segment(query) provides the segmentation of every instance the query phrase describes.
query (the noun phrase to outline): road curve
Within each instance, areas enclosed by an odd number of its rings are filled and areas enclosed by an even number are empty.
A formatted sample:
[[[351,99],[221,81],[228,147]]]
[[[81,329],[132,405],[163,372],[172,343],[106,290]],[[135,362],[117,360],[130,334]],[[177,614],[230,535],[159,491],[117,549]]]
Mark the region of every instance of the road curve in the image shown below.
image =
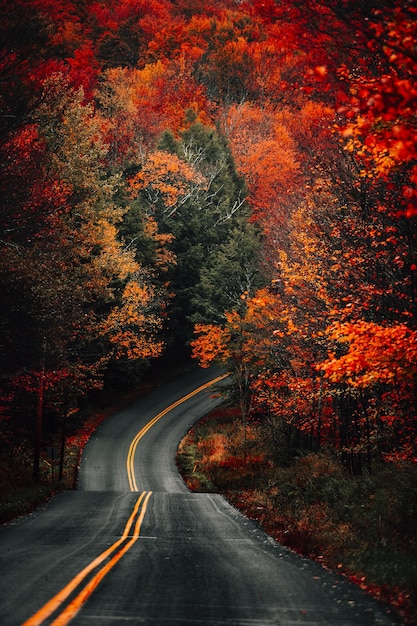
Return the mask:
[[[192,424],[221,400],[206,383],[219,375],[217,371],[197,370],[175,380],[109,419],[97,430],[84,451],[77,490],[63,493],[37,512],[0,529],[0,625],[5,626],[65,625],[88,626],[148,625],[153,626],[209,625],[264,626],[273,625],[386,626],[398,623],[377,603],[347,581],[310,560],[299,557],[270,539],[260,528],[235,510],[219,495],[190,493],[177,473],[174,458],[178,442]]]

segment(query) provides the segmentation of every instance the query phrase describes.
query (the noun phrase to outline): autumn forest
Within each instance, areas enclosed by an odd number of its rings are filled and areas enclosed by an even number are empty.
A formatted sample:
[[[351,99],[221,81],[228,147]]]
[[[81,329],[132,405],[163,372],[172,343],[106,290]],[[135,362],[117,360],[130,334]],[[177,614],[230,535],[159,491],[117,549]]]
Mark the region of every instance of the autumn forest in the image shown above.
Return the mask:
[[[417,462],[417,328],[416,323],[417,221],[417,10],[413,1],[280,0],[30,0],[2,1],[0,80],[1,213],[0,250],[1,311],[0,326],[0,454],[11,459],[34,453],[33,472],[37,480],[44,446],[53,446],[82,425],[85,404],[103,390],[120,393],[139,386],[147,369],[166,353],[190,354],[204,367],[218,362],[231,372],[234,396],[243,423],[262,423],[287,456],[300,443],[312,450],[331,446],[349,476],[370,472],[375,464]]]

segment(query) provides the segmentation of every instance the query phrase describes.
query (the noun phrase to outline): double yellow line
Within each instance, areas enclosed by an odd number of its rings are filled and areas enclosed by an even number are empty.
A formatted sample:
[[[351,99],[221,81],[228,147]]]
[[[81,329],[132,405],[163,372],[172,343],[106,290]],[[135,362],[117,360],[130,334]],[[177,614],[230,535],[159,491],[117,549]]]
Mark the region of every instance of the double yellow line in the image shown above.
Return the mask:
[[[56,616],[49,626],[65,626],[73,619],[103,579],[126,553],[139,539],[141,527],[152,491],[143,491],[139,496],[120,538],[91,562],[82,570],[60,591],[21,626],[40,626],[44,621],[55,613]],[[201,386],[168,407],[147,423],[136,435],[130,445],[127,460],[127,470],[130,490],[134,492],[138,491],[134,470],[134,458],[137,446],[140,440],[156,422],[173,409],[200,392],[226,377],[228,375],[221,375]]]
[[[123,556],[136,542],[139,538],[142,523],[152,492],[142,492],[136,502],[133,510],[127,522],[121,537],[103,552],[81,571],[59,592],[35,614],[25,622],[22,626],[39,626],[55,612],[59,610],[71,594],[77,593],[51,623],[51,626],[64,626],[72,620],[102,580]],[[134,523],[133,533],[130,531]]]
[[[136,481],[134,469],[134,459],[137,446],[139,442],[152,426],[170,411],[183,403],[192,397],[228,376],[228,374],[223,374],[197,388],[187,395],[183,397],[169,406],[157,415],[144,426],[137,434],[132,441],[130,445],[127,457],[127,472],[130,490],[134,492],[138,492],[138,487]]]

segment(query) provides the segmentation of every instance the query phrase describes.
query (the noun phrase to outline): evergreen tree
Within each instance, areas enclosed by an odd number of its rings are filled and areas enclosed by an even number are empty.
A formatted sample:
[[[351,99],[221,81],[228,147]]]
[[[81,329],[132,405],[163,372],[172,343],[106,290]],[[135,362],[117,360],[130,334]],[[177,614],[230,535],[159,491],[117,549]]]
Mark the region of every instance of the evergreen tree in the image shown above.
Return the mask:
[[[240,306],[242,294],[260,286],[262,278],[259,272],[258,255],[260,247],[260,236],[258,230],[248,222],[250,210],[246,202],[246,192],[244,182],[237,174],[232,156],[225,139],[217,130],[197,122],[183,132],[179,141],[175,143],[172,136],[164,135],[161,146],[180,156],[191,164],[205,177],[207,184],[205,188],[194,194],[171,215],[163,214],[160,219],[161,229],[174,235],[172,247],[177,262],[168,273],[171,289],[175,296],[170,310],[169,333],[173,341],[188,342],[192,336],[192,322],[210,322],[221,319],[226,310],[232,310]]]

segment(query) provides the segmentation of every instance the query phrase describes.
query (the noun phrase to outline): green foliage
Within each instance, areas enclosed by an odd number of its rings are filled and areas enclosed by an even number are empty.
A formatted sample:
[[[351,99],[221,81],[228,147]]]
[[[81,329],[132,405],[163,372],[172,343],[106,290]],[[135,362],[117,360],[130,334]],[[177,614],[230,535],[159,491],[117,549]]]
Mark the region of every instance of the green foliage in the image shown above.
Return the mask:
[[[241,178],[237,175],[230,150],[224,137],[214,129],[196,122],[183,132],[179,141],[175,143],[172,136],[167,133],[162,137],[161,145],[188,161],[204,176],[208,183],[207,189],[194,195],[171,215],[164,215],[159,218],[161,229],[174,235],[172,247],[177,263],[167,274],[175,296],[170,313],[172,334],[179,339],[189,341],[192,335],[191,322],[208,322],[221,320],[225,311],[239,307],[242,293],[259,287],[262,281],[259,260],[261,240],[259,229],[248,223],[249,209],[245,199],[245,187]]]
[[[239,308],[242,294],[247,294],[254,291],[261,285],[262,277],[260,273],[260,239],[259,232],[253,224],[243,224],[235,226],[228,235],[227,239],[214,250],[202,270],[193,300],[194,312],[191,318],[194,323],[221,322],[224,318],[224,312]]]
[[[180,157],[183,156],[179,142],[176,139],[172,131],[166,130],[162,133],[158,143],[157,148],[162,151],[167,152],[171,154],[174,154]]]

